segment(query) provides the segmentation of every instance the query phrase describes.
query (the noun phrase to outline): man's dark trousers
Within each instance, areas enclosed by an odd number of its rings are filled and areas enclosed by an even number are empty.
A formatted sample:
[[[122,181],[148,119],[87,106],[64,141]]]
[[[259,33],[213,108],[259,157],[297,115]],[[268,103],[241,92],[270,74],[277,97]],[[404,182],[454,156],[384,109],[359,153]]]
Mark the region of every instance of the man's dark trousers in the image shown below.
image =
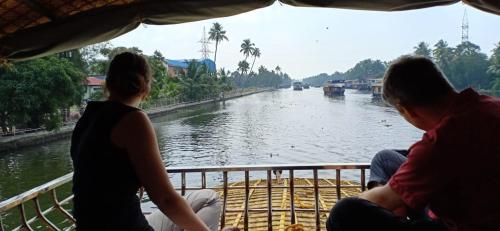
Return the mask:
[[[435,231],[448,230],[441,222],[432,220],[426,216],[416,216],[412,219],[400,217],[395,215],[390,211],[371,202],[363,199],[353,197],[343,199],[337,202],[331,212],[326,224],[329,231],[346,231],[351,230],[355,231],[370,230],[399,231],[403,231],[407,230],[412,231],[416,230]],[[390,178],[406,160],[407,150],[383,150],[375,155],[372,160],[370,173],[369,186],[378,183],[384,184],[388,182]]]

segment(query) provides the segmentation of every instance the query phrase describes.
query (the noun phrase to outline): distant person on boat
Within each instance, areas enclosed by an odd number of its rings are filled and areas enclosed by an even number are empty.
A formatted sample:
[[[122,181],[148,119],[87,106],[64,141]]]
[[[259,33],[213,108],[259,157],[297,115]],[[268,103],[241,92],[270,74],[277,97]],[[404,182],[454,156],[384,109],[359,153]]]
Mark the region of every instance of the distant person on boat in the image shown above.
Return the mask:
[[[71,142],[71,155],[74,167],[73,185],[74,201],[74,215],[76,219],[76,229],[80,231],[89,230],[121,230],[141,231],[164,230],[179,230],[183,229],[192,231],[205,230],[217,230],[221,209],[221,204],[217,193],[211,190],[203,190],[191,193],[184,198],[176,192],[170,181],[160,154],[154,128],[146,113],[137,107],[141,101],[148,96],[152,80],[150,68],[145,58],[137,54],[126,52],[114,57],[110,64],[106,80],[106,89],[109,94],[108,100],[101,102],[89,102],[83,115],[76,125]],[[147,217],[142,213],[137,193],[140,187],[144,187],[150,198],[160,209]]]
[[[417,56],[403,56],[392,63],[385,74],[383,85],[383,99],[394,106],[407,121],[416,127],[425,131],[422,139],[410,147],[408,153],[389,150],[377,154],[373,162],[372,178],[369,186],[374,187],[355,198],[345,198],[336,203],[327,221],[327,229],[336,231],[359,230],[500,230],[500,198],[498,194],[500,187],[500,117],[500,100],[492,97],[481,95],[469,88],[459,93],[454,89],[436,65],[429,59]],[[415,216],[409,212],[424,211],[429,216]]]

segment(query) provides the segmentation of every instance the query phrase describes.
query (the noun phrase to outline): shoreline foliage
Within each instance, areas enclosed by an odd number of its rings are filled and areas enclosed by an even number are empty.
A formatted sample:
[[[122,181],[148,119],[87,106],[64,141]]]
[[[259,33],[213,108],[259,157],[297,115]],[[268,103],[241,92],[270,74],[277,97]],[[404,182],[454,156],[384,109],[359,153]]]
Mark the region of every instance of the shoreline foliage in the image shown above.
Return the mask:
[[[500,41],[494,48],[490,57],[483,53],[478,45],[471,42],[466,42],[459,44],[455,47],[450,47],[447,42],[443,40],[439,40],[432,48],[425,42],[421,42],[415,46],[413,54],[427,57],[433,60],[447,77],[451,84],[458,90],[462,90],[469,87],[472,87],[484,93],[497,96],[500,96]],[[366,59],[359,62],[353,67],[345,72],[336,72],[330,75],[326,73],[304,78],[302,82],[315,86],[323,85],[328,80],[365,80],[375,78],[382,78],[386,68],[391,63],[378,60]]]

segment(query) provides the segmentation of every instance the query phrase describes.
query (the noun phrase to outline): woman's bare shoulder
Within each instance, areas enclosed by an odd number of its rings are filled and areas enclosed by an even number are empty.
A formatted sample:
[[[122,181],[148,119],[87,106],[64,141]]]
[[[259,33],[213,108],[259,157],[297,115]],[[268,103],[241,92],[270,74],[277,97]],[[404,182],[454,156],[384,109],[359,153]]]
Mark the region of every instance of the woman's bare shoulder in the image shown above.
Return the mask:
[[[145,112],[140,110],[136,110],[128,113],[119,121],[113,129],[111,135],[111,140],[118,146],[123,148],[131,142],[135,142],[150,136],[150,135],[154,135],[154,130],[152,126],[151,122],[149,118]]]

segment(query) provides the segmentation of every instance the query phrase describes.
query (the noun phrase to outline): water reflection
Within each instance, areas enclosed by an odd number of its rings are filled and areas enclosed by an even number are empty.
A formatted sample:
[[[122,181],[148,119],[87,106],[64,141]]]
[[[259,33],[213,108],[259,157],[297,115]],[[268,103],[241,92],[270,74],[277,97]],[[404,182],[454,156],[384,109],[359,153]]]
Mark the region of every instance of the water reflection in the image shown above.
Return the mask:
[[[321,88],[312,88],[304,91],[294,91],[287,89],[253,95],[224,102],[204,105],[176,111],[160,118],[153,119],[161,152],[167,166],[190,166],[248,164],[307,163],[336,162],[368,162],[377,151],[386,148],[395,148],[404,149],[420,138],[421,132],[405,122],[394,109],[372,100],[371,94],[365,94],[347,89],[343,98],[324,97]],[[0,156],[0,200],[9,197],[72,171],[69,153],[69,139],[47,145]],[[199,174],[188,174],[188,184],[199,184]],[[208,184],[218,184],[221,178],[221,174],[211,174],[206,178],[214,180]],[[230,174],[230,179],[241,179],[239,173]],[[265,173],[253,173],[251,177],[261,177]]]
[[[222,104],[206,106],[202,109],[183,112],[185,117],[171,120],[163,120],[157,124],[162,145],[162,149],[168,165],[205,165],[238,164],[336,162],[368,161],[375,152],[383,148],[406,148],[420,137],[421,132],[405,123],[395,110],[378,101],[372,101],[371,95],[347,90],[345,96],[340,98],[324,97],[320,88],[301,91],[292,91],[287,89],[255,95],[226,102],[223,108]]]

